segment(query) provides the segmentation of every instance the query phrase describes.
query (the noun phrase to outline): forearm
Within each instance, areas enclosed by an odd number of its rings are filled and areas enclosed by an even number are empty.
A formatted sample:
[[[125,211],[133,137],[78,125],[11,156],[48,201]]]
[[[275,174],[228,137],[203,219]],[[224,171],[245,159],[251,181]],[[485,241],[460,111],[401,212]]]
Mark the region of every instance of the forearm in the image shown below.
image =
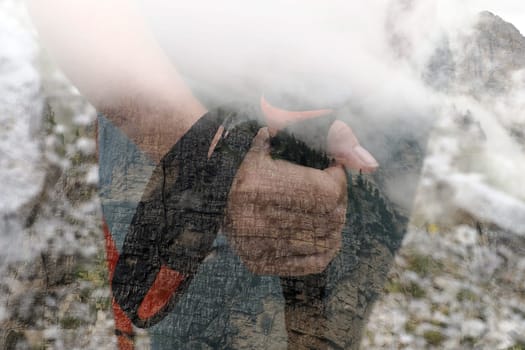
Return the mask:
[[[118,126],[136,143],[157,159],[173,145],[206,110],[192,94],[175,68],[158,45],[132,1],[124,0],[103,1],[97,0],[28,0],[30,11],[45,46],[72,82],[91,103]]]

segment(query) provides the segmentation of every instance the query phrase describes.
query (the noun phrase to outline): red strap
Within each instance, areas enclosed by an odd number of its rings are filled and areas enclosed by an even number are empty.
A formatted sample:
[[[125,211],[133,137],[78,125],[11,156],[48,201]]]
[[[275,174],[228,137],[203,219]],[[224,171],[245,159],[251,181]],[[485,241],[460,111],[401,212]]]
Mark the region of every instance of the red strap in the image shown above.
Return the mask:
[[[122,335],[120,335],[117,337],[118,343],[118,350],[134,350],[134,342],[133,340]]]
[[[131,321],[116,302],[113,298],[112,303],[113,313],[115,321],[115,329],[121,333],[130,335],[127,337],[123,335],[118,335],[117,339],[118,341],[118,350],[133,350],[134,346],[132,337],[134,333]],[[103,220],[102,226],[105,240],[106,254],[110,281],[112,280],[115,267],[119,257],[118,251],[110,233],[107,223]]]
[[[138,310],[138,316],[144,320],[154,315],[162,309],[184,279],[183,275],[165,266],[162,266],[152,286],[146,295]],[[131,321],[113,298],[112,305],[115,321],[115,329],[122,333],[130,336],[118,335],[118,350],[134,350],[133,337],[134,333]],[[106,254],[109,273],[109,280],[111,281],[113,277],[115,267],[118,261],[119,254],[107,224],[104,220],[102,225],[105,239]]]
[[[138,316],[142,319],[146,319],[158,313],[167,303],[180,284],[184,280],[184,276],[176,271],[164,266],[162,266],[152,286],[143,300],[138,310]]]
[[[114,270],[116,266],[118,260],[119,254],[115,244],[113,240],[107,224],[104,218],[102,225],[105,241],[106,255],[109,273],[109,280],[111,281],[113,277]]]

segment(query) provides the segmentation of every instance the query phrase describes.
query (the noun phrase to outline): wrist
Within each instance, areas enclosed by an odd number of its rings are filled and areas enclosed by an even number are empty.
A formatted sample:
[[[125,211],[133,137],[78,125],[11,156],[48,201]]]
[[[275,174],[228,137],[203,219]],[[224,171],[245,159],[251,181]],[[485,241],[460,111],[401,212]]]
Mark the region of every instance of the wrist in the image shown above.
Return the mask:
[[[111,106],[102,106],[101,110],[102,114],[106,117],[125,134],[132,141],[144,152],[150,156],[155,163],[160,162],[161,157],[169,151],[171,147],[181,139],[199,119],[208,112],[195,98],[183,104],[176,105],[173,101],[158,101],[153,104],[150,98],[148,103],[139,97],[132,99],[128,99],[118,102],[113,102]]]

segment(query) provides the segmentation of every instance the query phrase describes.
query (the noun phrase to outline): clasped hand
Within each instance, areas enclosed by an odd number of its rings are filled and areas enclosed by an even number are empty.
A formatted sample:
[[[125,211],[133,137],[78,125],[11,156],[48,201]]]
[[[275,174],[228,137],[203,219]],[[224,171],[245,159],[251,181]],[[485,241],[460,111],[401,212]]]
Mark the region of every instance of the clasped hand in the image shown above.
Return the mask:
[[[263,98],[261,105],[269,126],[260,130],[236,175],[230,192],[224,226],[225,231],[231,244],[244,264],[252,273],[285,276],[296,276],[322,272],[339,251],[341,247],[342,238],[341,234],[345,221],[347,206],[347,180],[344,168],[372,172],[379,166],[374,158],[361,146],[349,126],[341,121],[335,121],[330,128],[327,139],[327,149],[330,156],[336,160],[330,167],[320,170],[299,165],[283,160],[272,159],[270,152],[270,138],[277,128],[281,128],[298,119],[307,119],[331,112],[330,111],[288,112],[271,107]]]

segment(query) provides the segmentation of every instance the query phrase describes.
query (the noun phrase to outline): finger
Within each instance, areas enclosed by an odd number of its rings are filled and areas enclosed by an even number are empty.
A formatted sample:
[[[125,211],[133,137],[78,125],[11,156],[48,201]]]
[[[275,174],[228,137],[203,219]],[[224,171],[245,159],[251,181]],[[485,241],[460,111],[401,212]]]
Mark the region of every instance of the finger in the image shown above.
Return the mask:
[[[272,131],[277,131],[286,127],[287,126],[296,122],[314,118],[329,114],[333,112],[331,109],[326,109],[303,111],[290,111],[274,107],[267,102],[263,95],[260,100],[261,109],[266,119],[266,122]]]
[[[310,198],[305,202],[312,206],[319,206],[334,209],[341,202],[341,198],[346,192],[346,175],[341,165],[323,170],[298,165],[284,160],[272,159],[270,152],[269,133],[268,128],[261,128],[254,139],[251,149],[245,157],[243,162],[237,172],[230,196],[234,199],[238,194],[243,196],[242,201],[250,201],[253,195],[260,203],[287,205],[294,208],[303,199]]]
[[[252,143],[252,146],[250,151],[257,151],[262,152],[269,153],[270,149],[270,135],[269,128],[265,127],[259,130]]]
[[[342,189],[343,193],[346,193],[347,181],[347,177],[342,165],[336,165],[323,170],[323,172],[329,175],[333,180],[336,186]]]
[[[350,127],[345,123],[337,119],[330,128],[327,143],[328,152],[338,163],[342,164],[347,168],[353,170],[358,170],[369,173],[375,171],[379,165],[376,159],[364,148],[360,144],[357,138]]]
[[[224,132],[224,126],[221,125],[218,130],[214,137],[215,138],[213,138],[208,151],[207,157],[209,160],[214,151]]]

